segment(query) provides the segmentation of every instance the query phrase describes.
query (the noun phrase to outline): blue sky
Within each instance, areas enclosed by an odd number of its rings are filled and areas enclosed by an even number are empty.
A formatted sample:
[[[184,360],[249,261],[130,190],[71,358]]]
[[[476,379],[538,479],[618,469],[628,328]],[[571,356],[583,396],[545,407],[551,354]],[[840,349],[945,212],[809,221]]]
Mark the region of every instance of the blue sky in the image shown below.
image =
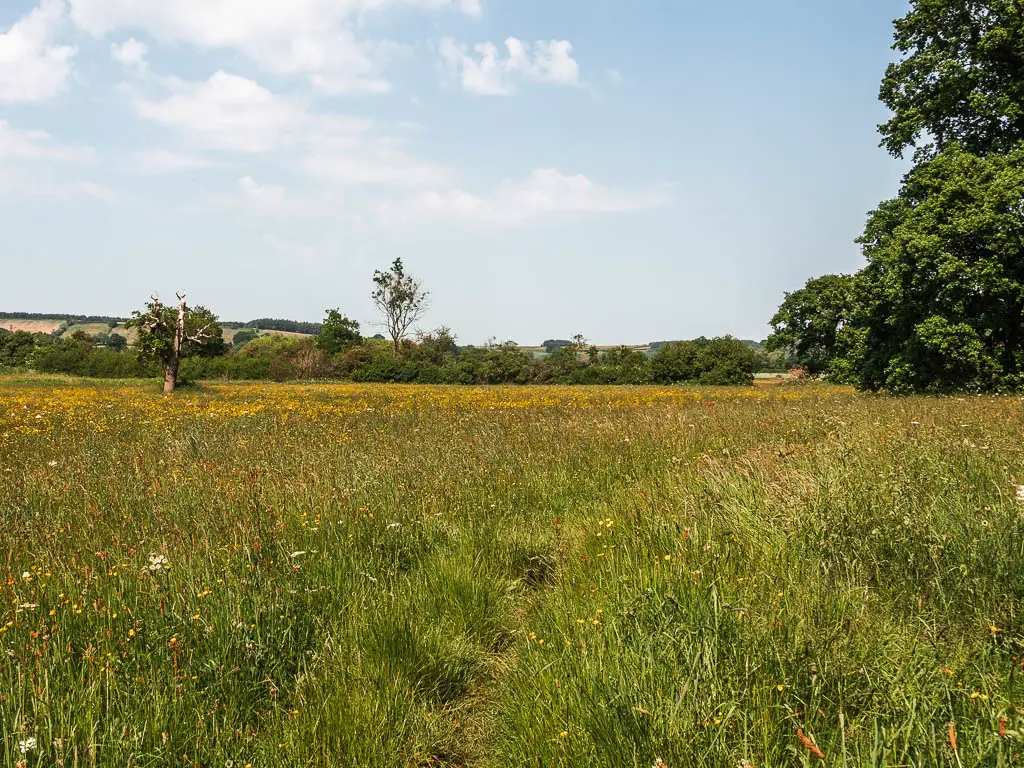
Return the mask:
[[[731,3],[652,0],[0,0],[0,310],[126,314],[155,292],[168,297],[181,288],[228,320],[268,316],[313,320],[337,306],[372,331],[376,320],[368,297],[372,272],[400,256],[433,294],[425,328],[450,325],[465,344],[496,338],[531,343],[577,333],[606,344],[725,334],[761,339],[783,294],[815,275],[859,268],[858,236],[867,211],[896,192],[903,166],[879,149],[875,126],[887,116],[875,95],[885,66],[891,59],[891,20],[906,11],[897,0],[735,0]]]

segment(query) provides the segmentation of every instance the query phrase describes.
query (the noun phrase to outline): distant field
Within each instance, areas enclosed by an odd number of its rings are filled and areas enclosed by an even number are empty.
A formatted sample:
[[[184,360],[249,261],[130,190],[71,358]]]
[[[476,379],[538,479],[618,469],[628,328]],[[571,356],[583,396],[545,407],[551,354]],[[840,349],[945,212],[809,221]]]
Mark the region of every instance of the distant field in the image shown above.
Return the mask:
[[[16,318],[14,319],[6,319],[0,320],[0,327],[10,331],[25,331],[33,333],[50,333],[61,326],[61,321],[56,320],[36,319],[26,319]]]
[[[305,338],[311,335],[294,332],[271,330],[260,330],[260,336],[269,336],[276,335],[297,338]],[[222,330],[224,339],[229,344],[233,342],[235,334],[243,330],[252,330],[250,329],[232,329],[226,328]]]
[[[33,333],[51,333],[62,325],[62,321],[58,320],[17,318],[13,319],[0,320],[0,328],[15,331],[21,330]],[[69,326],[62,336],[69,336],[76,332],[81,331],[92,336],[111,330],[123,336],[131,343],[135,342],[137,335],[135,329],[125,329],[122,322],[116,329],[110,329],[107,323],[83,323]],[[260,330],[260,336],[277,335],[299,338],[308,336],[308,334],[271,330]],[[223,334],[225,341],[230,344],[239,329],[224,329]]]
[[[29,766],[288,766],[546,768],[711,768],[812,766],[1024,766],[1024,554],[1020,533],[1024,471],[1020,397],[885,398],[814,385],[730,389],[206,384],[164,398],[152,384],[92,384],[57,378],[0,377],[0,585],[7,608],[0,618],[0,764],[14,768],[30,743]]]

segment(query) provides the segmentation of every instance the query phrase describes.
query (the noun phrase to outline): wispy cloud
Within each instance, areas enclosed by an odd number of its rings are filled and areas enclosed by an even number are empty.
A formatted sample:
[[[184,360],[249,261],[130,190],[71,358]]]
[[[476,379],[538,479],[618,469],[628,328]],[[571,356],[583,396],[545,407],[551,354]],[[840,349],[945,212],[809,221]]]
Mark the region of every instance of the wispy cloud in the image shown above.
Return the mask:
[[[442,39],[439,50],[442,60],[450,74],[458,80],[464,90],[481,95],[510,95],[516,92],[518,81],[544,82],[564,86],[579,86],[580,67],[572,55],[572,44],[566,40],[541,41],[531,44],[510,36],[505,41],[506,55],[502,55],[494,43],[488,42],[477,44],[471,53],[466,46],[450,38]]]

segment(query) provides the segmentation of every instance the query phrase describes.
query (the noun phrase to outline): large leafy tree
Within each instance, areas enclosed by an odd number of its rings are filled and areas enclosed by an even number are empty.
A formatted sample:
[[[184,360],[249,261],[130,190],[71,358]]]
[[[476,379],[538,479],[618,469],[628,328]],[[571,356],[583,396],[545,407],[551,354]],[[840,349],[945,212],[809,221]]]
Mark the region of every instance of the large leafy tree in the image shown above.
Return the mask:
[[[884,146],[897,157],[913,147],[916,165],[905,177],[900,193],[871,212],[860,243],[869,264],[854,278],[850,316],[837,322],[824,308],[792,318],[793,296],[802,303],[811,296],[792,294],[773,321],[779,343],[808,338],[808,331],[833,327],[831,373],[866,388],[896,391],[1009,389],[1024,387],[1024,76],[1024,0],[911,0],[909,12],[895,23],[895,48],[904,55],[886,71],[879,96],[894,114],[880,129]]]
[[[143,311],[135,311],[125,327],[138,329],[136,345],[142,357],[154,360],[162,366],[164,373],[164,393],[173,393],[178,381],[178,372],[181,359],[193,355],[208,357],[223,354],[226,348],[221,327],[216,316],[209,310],[201,306],[191,307],[187,306],[184,293],[178,293],[178,307],[167,307],[155,296]]]
[[[803,288],[787,294],[781,306],[770,322],[773,332],[767,340],[766,346],[769,351],[785,351],[791,353],[798,363],[812,374],[829,372],[837,355],[837,335],[842,328],[853,320],[855,306],[854,277],[849,275],[825,275],[808,281]]]
[[[895,23],[895,49],[903,54],[901,60],[887,67],[879,97],[893,112],[891,119],[880,127],[884,146],[897,157],[910,147],[917,147],[919,158],[933,157],[955,143],[966,151],[979,154],[1012,150],[1024,137],[1024,0],[913,0],[910,11]]]
[[[983,390],[1024,386],[1024,146],[1011,152],[979,156],[954,147],[911,170],[898,197],[884,203],[870,215],[861,243],[869,264],[858,277],[858,295],[863,308],[845,340],[854,357],[860,385],[873,389],[910,390],[963,388]]]

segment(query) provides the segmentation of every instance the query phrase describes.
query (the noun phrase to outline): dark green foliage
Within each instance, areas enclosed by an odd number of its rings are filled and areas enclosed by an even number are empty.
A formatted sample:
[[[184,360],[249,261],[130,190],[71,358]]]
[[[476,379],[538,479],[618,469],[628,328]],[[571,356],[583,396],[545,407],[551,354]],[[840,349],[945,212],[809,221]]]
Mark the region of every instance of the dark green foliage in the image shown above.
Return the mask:
[[[854,277],[846,275],[826,275],[808,281],[802,289],[786,294],[785,299],[770,323],[774,331],[765,343],[768,350],[791,351],[796,363],[814,375],[828,371],[836,355],[836,339],[838,331],[852,320],[854,315]]]
[[[573,342],[569,340],[559,339],[550,339],[544,341],[542,345],[541,345],[547,353],[551,353],[560,348],[571,346]]]
[[[232,339],[232,346],[237,350],[259,337],[259,331],[255,329],[243,328],[243,329],[236,331]]]
[[[322,325],[320,333],[316,341],[317,348],[328,354],[336,354],[361,343],[362,339],[358,322],[343,315],[336,309],[327,310],[327,315]]]
[[[291,333],[300,333],[310,335],[318,335],[321,331],[322,326],[319,323],[296,321],[284,319],[266,318],[261,318],[245,323],[244,327],[249,328],[263,330],[274,330]]]
[[[861,388],[896,392],[1017,390],[1024,387],[1024,48],[1024,1],[1010,0],[913,0],[909,13],[896,22],[895,48],[906,56],[887,70],[879,96],[894,112],[892,119],[880,127],[884,144],[895,156],[914,146],[917,165],[905,177],[900,194],[871,213],[860,242],[868,265],[852,279],[826,276],[789,295],[773,320],[773,346],[794,348],[798,356],[839,380],[854,382]]]
[[[881,86],[880,98],[895,114],[880,128],[885,148],[898,157],[909,147],[917,147],[922,158],[936,155],[954,143],[975,154],[1011,151],[1024,137],[1024,4],[1019,0],[914,0],[907,15],[895,22],[895,49],[904,54],[903,60],[889,66]]]
[[[193,356],[214,357],[225,353],[226,347],[216,315],[203,306],[188,308],[185,320],[185,333],[181,353],[182,358]],[[178,309],[173,307],[160,306],[160,318],[162,325],[155,332],[146,325],[149,314],[136,311],[125,327],[135,327],[138,332],[138,340],[136,344],[141,354],[162,363],[169,358],[173,345],[173,330],[177,321]]]
[[[72,337],[37,345],[31,359],[31,366],[41,372],[60,373],[98,378],[146,378],[158,375],[160,367],[152,361],[142,360],[134,350],[118,352],[108,347],[95,346],[90,338],[76,338]]]
[[[3,330],[0,334],[0,367],[17,367],[26,365],[34,350],[38,336],[49,341],[49,336],[43,334],[32,334],[25,331],[18,331],[10,332]]]
[[[753,383],[753,375],[757,367],[757,356],[753,349],[737,339],[728,336],[713,339],[699,338],[693,341],[675,342],[662,346],[651,359],[652,378],[655,382],[667,384],[685,382],[709,385],[749,385]]]
[[[981,157],[953,148],[911,171],[898,198],[883,203],[870,217],[861,242],[869,264],[857,278],[858,300],[863,307],[854,325],[840,335],[846,350],[846,364],[856,372],[856,382],[864,388],[900,391],[962,389],[985,390],[1020,388],[1024,379],[1024,149]]]
[[[459,347],[448,328],[420,335],[418,343],[405,342],[397,357],[391,345],[370,339],[332,355],[321,349],[315,338],[274,335],[262,336],[220,355],[194,353],[180,360],[178,382],[221,379],[234,380],[309,380],[342,379],[363,382],[484,385],[515,384],[613,384],[636,385],[655,383],[748,384],[759,359],[757,351],[735,338],[672,343],[651,359],[640,351],[623,346],[602,352],[593,347],[563,347],[547,358],[535,359],[512,341],[483,347]],[[115,351],[112,333],[103,346],[84,333],[72,338],[54,340],[46,335],[21,333],[0,335],[0,366],[30,366],[42,371],[106,378],[149,377],[159,374],[160,368],[150,356],[142,359],[134,348]],[[681,372],[669,364],[687,350],[697,351],[692,365]]]

